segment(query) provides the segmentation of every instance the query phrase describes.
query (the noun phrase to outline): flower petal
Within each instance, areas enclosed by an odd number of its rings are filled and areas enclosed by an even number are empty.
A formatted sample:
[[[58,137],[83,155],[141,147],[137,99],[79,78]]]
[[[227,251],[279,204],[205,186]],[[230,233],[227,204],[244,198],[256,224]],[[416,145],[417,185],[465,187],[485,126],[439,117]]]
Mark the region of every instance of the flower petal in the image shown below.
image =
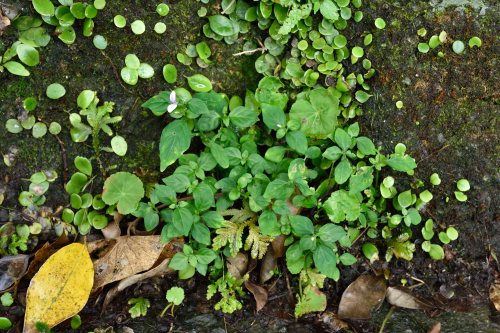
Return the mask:
[[[176,104],[176,95],[175,91],[172,91],[170,95],[170,101],[175,104]]]
[[[177,103],[169,105],[167,109],[169,113],[170,113],[176,109],[177,105]]]

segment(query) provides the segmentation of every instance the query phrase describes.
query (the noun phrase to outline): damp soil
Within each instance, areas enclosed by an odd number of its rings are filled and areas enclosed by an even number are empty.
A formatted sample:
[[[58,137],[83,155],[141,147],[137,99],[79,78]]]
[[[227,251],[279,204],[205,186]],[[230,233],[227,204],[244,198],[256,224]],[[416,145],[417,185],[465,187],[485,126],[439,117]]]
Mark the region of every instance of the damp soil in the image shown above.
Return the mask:
[[[419,163],[414,177],[400,176],[397,181],[405,187],[419,178],[429,187],[429,176],[437,172],[444,182],[432,190],[434,198],[423,213],[423,221],[432,217],[440,232],[453,225],[459,232],[460,238],[445,248],[446,260],[435,261],[419,248],[422,241],[419,226],[412,229],[417,250],[412,261],[397,260],[368,263],[361,252],[362,238],[348,250],[359,259],[355,265],[342,268],[339,282],[328,280],[324,289],[328,302],[327,310],[336,312],[342,292],[361,274],[371,274],[381,267],[391,271],[390,284],[399,285],[402,277],[411,285],[423,280],[428,285],[415,289],[422,296],[441,299],[447,306],[433,314],[410,310],[397,309],[388,320],[385,332],[427,332],[437,320],[442,323],[442,332],[497,332],[499,327],[489,319],[488,286],[497,277],[500,268],[492,253],[500,254],[500,92],[500,4],[496,1],[409,1],[367,0],[362,8],[365,18],[361,24],[351,24],[345,35],[359,36],[366,30],[372,30],[371,22],[379,16],[385,19],[387,28],[375,32],[374,42],[364,50],[378,72],[370,81],[373,97],[363,107],[363,115],[358,118],[362,131],[388,154],[398,142],[406,143],[409,153]],[[160,179],[158,149],[159,135],[168,122],[168,117],[156,117],[140,105],[160,91],[173,89],[162,79],[161,68],[168,63],[174,64],[179,72],[178,85],[187,85],[183,75],[204,74],[212,80],[215,91],[243,96],[246,88],[253,90],[261,76],[253,70],[252,57],[232,57],[233,53],[241,51],[244,37],[231,46],[205,38],[200,28],[208,21],[195,13],[203,3],[185,0],[170,2],[171,12],[163,19],[155,13],[156,2],[119,0],[109,2],[95,20],[95,32],[108,38],[108,48],[102,53],[93,46],[91,39],[83,37],[80,26],[76,26],[77,39],[74,45],[66,46],[56,38],[40,51],[41,64],[31,69],[31,76],[26,78],[15,77],[5,72],[0,74],[0,123],[17,116],[16,98],[37,97],[36,116],[48,122],[57,121],[64,127],[59,137],[65,144],[69,174],[74,173],[73,158],[79,155],[91,158],[94,154],[90,143],[73,143],[70,138],[68,113],[76,111],[76,98],[83,89],[96,90],[101,101],[113,101],[116,105],[115,113],[123,116],[123,121],[113,128],[128,141],[129,150],[125,158],[103,152],[103,164],[112,171],[136,172],[145,182]],[[217,298],[206,301],[207,279],[199,276],[187,281],[177,281],[174,277],[154,278],[128,288],[101,314],[106,287],[100,296],[90,299],[82,313],[84,331],[113,326],[116,331],[127,325],[137,332],[233,332],[332,332],[313,315],[294,319],[295,280],[288,274],[289,290],[283,261],[279,261],[281,276],[268,282],[270,302],[257,314],[255,302],[249,293],[242,297],[243,309],[231,315],[212,310]],[[44,168],[55,168],[60,176],[49,192],[46,201],[55,208],[68,202],[63,189],[63,159],[58,141],[50,134],[35,140],[29,130],[13,136],[0,126],[0,151],[4,154],[12,147],[18,147],[17,163],[12,167],[0,166],[1,179],[9,178],[7,197],[1,207],[18,210],[17,196],[29,185],[23,179]],[[127,53],[134,53],[155,68],[155,76],[132,86],[126,85],[118,76]],[[451,49],[451,41],[426,54],[419,53],[415,45],[446,30],[452,39],[467,42],[473,35],[481,38],[482,46],[457,55]],[[184,51],[186,44],[207,41],[212,51],[213,65],[203,70],[194,63],[190,68],[176,62],[175,54]],[[157,317],[166,305],[165,291],[175,285],[185,288],[187,297],[174,316]],[[390,307],[386,304],[368,321],[347,321],[356,332],[377,332]],[[146,23],[146,34],[137,36],[128,29],[118,30],[111,21],[115,14],[125,15],[129,23],[139,18]],[[146,318],[130,319],[127,301],[133,297],[148,297],[152,303]],[[471,185],[466,204],[455,201],[456,180],[467,178]],[[45,97],[46,86],[56,82],[63,84],[68,93],[56,102]],[[17,38],[14,30],[10,29],[2,36],[1,53]],[[167,25],[167,33],[159,36],[152,29],[159,20]],[[22,307],[0,309],[12,316],[22,317]],[[220,12],[219,0],[208,3],[209,15]],[[426,28],[428,35],[424,39],[415,34],[419,28]],[[58,326],[59,331],[70,331],[69,322]],[[15,3],[27,12],[29,1]],[[395,103],[403,100],[404,108],[396,109]],[[451,300],[444,297],[451,290],[455,293]],[[439,51],[446,53],[444,59],[435,55]],[[102,135],[102,142],[109,146],[109,139]],[[25,291],[28,285],[20,285],[19,292]]]

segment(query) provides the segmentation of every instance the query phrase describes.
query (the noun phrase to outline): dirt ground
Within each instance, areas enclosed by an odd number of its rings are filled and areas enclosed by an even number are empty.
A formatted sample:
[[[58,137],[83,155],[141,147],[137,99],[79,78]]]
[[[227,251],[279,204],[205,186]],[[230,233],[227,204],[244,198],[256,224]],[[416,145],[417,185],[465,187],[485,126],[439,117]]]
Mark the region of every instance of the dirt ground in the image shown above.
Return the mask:
[[[401,278],[407,278],[410,285],[418,282],[409,277],[425,281],[429,288],[419,287],[416,291],[426,297],[441,297],[444,288],[455,292],[454,298],[446,301],[449,307],[431,317],[423,312],[397,310],[388,321],[386,332],[427,332],[437,320],[443,324],[442,332],[497,332],[499,327],[488,319],[488,288],[500,268],[491,253],[500,254],[500,87],[500,3],[496,1],[419,1],[365,0],[363,5],[364,23],[349,26],[346,35],[356,35],[373,29],[372,22],[377,16],[386,19],[387,28],[375,32],[374,41],[364,52],[378,71],[370,83],[374,96],[363,108],[363,115],[359,117],[361,132],[383,148],[382,153],[391,153],[398,142],[405,143],[418,165],[415,176],[428,186],[431,173],[440,174],[443,184],[433,189],[434,197],[422,219],[432,218],[442,230],[453,225],[459,232],[459,239],[446,248],[446,260],[436,262],[420,249],[420,227],[412,228],[417,251],[412,262],[393,259],[389,264],[382,261],[370,265],[361,252],[362,241],[356,244],[349,251],[359,259],[355,265],[341,268],[341,279],[337,282],[327,281],[324,290],[328,298],[328,311],[336,312],[341,295],[348,285],[365,272],[385,268],[392,273],[389,283],[398,284]],[[155,12],[156,2],[137,0],[118,0],[109,2],[95,20],[94,34],[104,35],[108,40],[108,48],[102,53],[93,46],[91,39],[83,37],[80,26],[76,27],[77,42],[68,47],[55,38],[40,51],[41,64],[31,69],[32,75],[26,78],[15,77],[7,72],[0,73],[0,123],[17,116],[16,98],[37,97],[36,115],[47,122],[58,121],[63,127],[60,137],[65,144],[70,175],[75,171],[72,162],[76,155],[93,156],[91,143],[75,143],[70,139],[68,112],[76,112],[76,98],[83,89],[96,90],[101,100],[116,102],[116,112],[125,119],[114,129],[130,144],[127,156],[104,155],[104,164],[116,171],[138,172],[145,179],[159,179],[158,139],[169,119],[155,117],[140,105],[160,91],[174,88],[162,79],[161,68],[168,63],[174,64],[180,72],[177,86],[187,84],[182,75],[203,74],[212,80],[216,91],[244,96],[245,88],[254,89],[261,76],[254,71],[252,57],[232,57],[243,47],[244,39],[231,46],[205,38],[200,28],[208,19],[199,18],[196,12],[202,4],[191,0],[171,1],[169,15],[160,19]],[[243,297],[244,308],[231,316],[212,310],[216,300],[205,301],[207,279],[199,277],[186,281],[177,281],[172,277],[156,278],[128,288],[101,314],[104,294],[90,300],[81,314],[85,331],[114,326],[116,332],[126,325],[138,332],[168,331],[204,332],[331,332],[314,314],[295,321],[293,314],[294,305],[288,294],[283,262],[280,262],[281,277],[267,284],[273,287],[268,296],[272,299],[259,314],[255,314],[255,302],[249,293]],[[0,166],[0,178],[9,177],[8,196],[1,207],[19,210],[17,196],[30,184],[23,180],[42,168],[51,167],[62,171],[63,160],[59,144],[51,134],[35,140],[29,130],[13,135],[0,125],[0,153],[5,154],[13,145],[20,150],[15,167]],[[417,44],[445,30],[453,40],[468,41],[473,35],[481,38],[482,46],[458,55],[453,53],[450,42],[424,55],[417,50]],[[155,76],[130,87],[117,77],[127,53],[133,53],[155,69]],[[204,41],[211,45],[213,65],[204,70],[193,64],[192,69],[177,62],[174,55],[184,51],[186,44]],[[188,295],[175,317],[156,317],[166,305],[165,293],[173,284],[183,287]],[[138,296],[150,298],[152,306],[145,318],[129,320],[127,299]],[[117,14],[124,15],[129,22],[141,18],[148,28],[144,35],[136,36],[128,28],[118,32],[111,19]],[[386,303],[369,322],[348,321],[359,332],[376,332],[390,308]],[[56,207],[67,203],[60,176],[47,197],[47,202]],[[471,185],[466,204],[454,200],[456,181],[467,178]],[[45,95],[46,86],[57,81],[66,87],[67,94],[59,100],[50,100]],[[0,54],[17,39],[12,28],[2,38]],[[167,25],[167,34],[158,36],[151,28],[160,20]],[[219,0],[207,4],[209,15],[220,12]],[[414,178],[402,176],[399,180],[406,187]],[[425,38],[419,37],[416,32],[421,28],[428,30]],[[9,311],[21,316],[23,310],[17,306]],[[70,330],[69,322],[58,327],[60,331]],[[19,1],[20,7],[29,8],[29,1]],[[404,103],[403,109],[396,109],[395,103],[400,100]],[[292,291],[296,282],[289,275]],[[437,56],[438,50],[445,53],[444,59]]]

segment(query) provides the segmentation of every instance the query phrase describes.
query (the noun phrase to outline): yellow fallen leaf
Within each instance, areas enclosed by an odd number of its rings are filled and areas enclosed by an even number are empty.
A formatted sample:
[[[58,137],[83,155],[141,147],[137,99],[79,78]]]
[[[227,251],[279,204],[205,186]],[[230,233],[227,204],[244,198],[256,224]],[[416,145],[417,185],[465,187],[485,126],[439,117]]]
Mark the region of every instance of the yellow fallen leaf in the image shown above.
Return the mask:
[[[68,318],[76,314],[85,306],[91,291],[93,285],[94,273],[93,264],[91,260],[86,245],[75,243],[62,248],[48,259],[31,281],[27,294],[27,305],[23,333],[33,333],[37,332],[35,325],[38,322],[44,322],[50,327],[54,326]]]

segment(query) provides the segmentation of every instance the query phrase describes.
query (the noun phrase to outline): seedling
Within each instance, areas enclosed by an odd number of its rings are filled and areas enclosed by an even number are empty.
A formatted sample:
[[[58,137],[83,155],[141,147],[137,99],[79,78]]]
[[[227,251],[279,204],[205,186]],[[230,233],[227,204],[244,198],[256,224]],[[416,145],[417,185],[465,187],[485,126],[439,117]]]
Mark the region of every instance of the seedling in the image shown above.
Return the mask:
[[[133,298],[128,301],[128,304],[135,304],[129,309],[129,313],[130,313],[132,318],[134,318],[142,316],[146,316],[147,312],[147,310],[150,306],[150,303],[148,299],[140,297],[141,298]]]
[[[7,307],[12,305],[14,301],[11,293],[7,292],[2,295],[0,299],[3,306],[7,306]]]
[[[171,289],[167,291],[166,296],[166,298],[170,304],[168,304],[160,315],[160,317],[163,317],[164,313],[171,307],[171,311],[172,317],[174,312],[174,308],[177,304],[177,306],[181,304],[184,298],[184,291],[182,288],[176,287],[172,287]]]
[[[431,175],[430,180],[431,184],[435,186],[439,185],[441,183],[441,179],[440,179],[438,174],[436,173],[435,173]]]

